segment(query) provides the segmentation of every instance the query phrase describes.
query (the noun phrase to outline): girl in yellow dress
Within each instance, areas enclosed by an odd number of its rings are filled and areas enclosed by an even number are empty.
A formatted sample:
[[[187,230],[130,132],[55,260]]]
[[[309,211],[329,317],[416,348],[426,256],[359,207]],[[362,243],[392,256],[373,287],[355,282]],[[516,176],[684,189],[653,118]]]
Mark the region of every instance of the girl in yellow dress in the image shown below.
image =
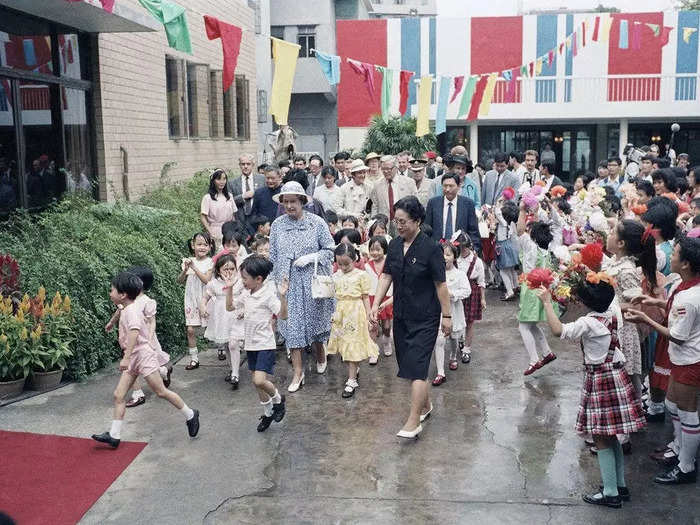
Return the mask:
[[[335,255],[338,271],[333,275],[337,302],[335,312],[332,318],[331,333],[327,348],[327,354],[339,353],[344,361],[348,363],[348,378],[342,395],[343,399],[353,397],[355,389],[359,386],[357,381],[359,364],[363,360],[378,356],[378,346],[370,339],[368,318],[371,310],[368,297],[370,292],[370,279],[366,272],[355,267],[355,263],[359,260],[359,252],[351,243],[341,243],[335,250]]]

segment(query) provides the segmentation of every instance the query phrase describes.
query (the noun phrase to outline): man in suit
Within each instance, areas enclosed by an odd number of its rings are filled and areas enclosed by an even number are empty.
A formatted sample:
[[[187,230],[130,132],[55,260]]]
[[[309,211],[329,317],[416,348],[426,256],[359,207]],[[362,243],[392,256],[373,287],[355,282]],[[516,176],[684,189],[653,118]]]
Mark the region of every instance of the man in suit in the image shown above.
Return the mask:
[[[493,206],[497,201],[506,187],[511,187],[517,191],[519,184],[518,177],[507,169],[508,156],[502,152],[496,152],[494,158],[493,169],[487,172],[485,178],[483,195],[480,204],[485,205]]]
[[[549,192],[552,187],[563,184],[562,183],[561,179],[554,174],[555,170],[555,162],[551,160],[542,160],[540,164],[539,175],[539,180],[545,183],[545,192]]]
[[[318,155],[315,154],[310,157],[309,162],[308,184],[306,190],[307,195],[312,196],[317,186],[323,185],[323,178],[320,174],[323,167],[323,159]]]
[[[338,173],[338,176],[335,183],[337,186],[341,186],[352,180],[349,173],[350,155],[346,152],[341,151],[335,154],[334,159],[334,166]]]
[[[402,198],[410,195],[415,196],[417,192],[416,184],[412,178],[408,177],[402,177],[397,175],[396,161],[394,157],[390,155],[386,155],[380,158],[381,170],[384,178],[375,183],[370,193],[369,198],[371,202],[371,215],[382,214],[386,215],[389,219],[393,219],[394,215],[393,205]]]
[[[432,238],[437,241],[443,238],[449,240],[456,231],[460,230],[469,236],[478,254],[481,249],[481,240],[478,229],[478,223],[474,203],[470,198],[459,195],[460,183],[458,175],[451,173],[447,173],[442,176],[443,195],[431,198],[428,202],[426,210],[425,224],[430,225],[432,229]]]
[[[252,210],[254,194],[257,189],[265,185],[265,177],[258,174],[253,174],[253,156],[249,154],[241,154],[238,159],[241,172],[241,176],[228,180],[228,189],[230,194],[236,199],[240,196],[243,200],[243,209],[246,216],[250,215]]]
[[[412,156],[409,151],[403,150],[405,151],[400,152],[396,157],[398,173],[396,173],[400,176],[406,176],[410,178],[411,174],[409,161]]]
[[[265,185],[257,189],[254,194],[254,200],[251,212],[252,215],[263,215],[267,217],[271,223],[276,219],[279,205],[274,201],[272,197],[281,191],[282,179],[281,169],[271,165],[265,169]]]

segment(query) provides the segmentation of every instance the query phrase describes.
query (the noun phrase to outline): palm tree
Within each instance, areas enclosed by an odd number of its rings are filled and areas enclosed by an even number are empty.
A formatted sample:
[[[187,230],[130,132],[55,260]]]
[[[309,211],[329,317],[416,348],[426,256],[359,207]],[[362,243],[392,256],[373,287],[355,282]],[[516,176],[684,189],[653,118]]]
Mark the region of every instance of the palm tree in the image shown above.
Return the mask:
[[[409,151],[417,158],[427,151],[435,150],[437,143],[436,137],[432,132],[422,137],[416,137],[416,118],[409,118],[391,117],[385,122],[380,115],[375,115],[372,119],[362,147],[362,157],[371,151],[383,154],[396,154],[405,150]]]

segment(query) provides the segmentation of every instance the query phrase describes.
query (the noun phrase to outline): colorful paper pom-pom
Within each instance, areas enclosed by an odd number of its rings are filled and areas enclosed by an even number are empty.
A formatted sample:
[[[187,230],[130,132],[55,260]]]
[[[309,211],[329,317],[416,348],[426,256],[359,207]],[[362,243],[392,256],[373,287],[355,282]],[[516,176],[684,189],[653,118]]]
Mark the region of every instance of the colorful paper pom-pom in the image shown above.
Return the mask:
[[[546,185],[547,184],[543,181],[540,180],[535,182],[535,185],[544,188]]]
[[[554,281],[554,275],[550,269],[546,268],[536,268],[529,272],[526,277],[528,286],[531,289],[538,289],[541,285],[548,289]]]
[[[550,189],[550,193],[552,197],[556,198],[564,196],[566,194],[566,190],[563,186],[559,185],[558,185],[556,186],[555,186]]]
[[[587,244],[580,252],[581,258],[581,262],[587,266],[591,270],[595,272],[599,271],[602,263],[603,253],[603,248],[601,244],[597,243],[590,244]]]
[[[640,216],[647,212],[647,206],[644,204],[638,204],[631,207],[631,210],[635,215]]]
[[[532,195],[537,196],[543,193],[544,189],[543,185],[538,184],[542,181],[538,181],[531,189],[530,192]]]
[[[536,197],[529,192],[522,196],[523,202],[524,202],[526,207],[531,209],[536,207],[538,205],[538,201]]]
[[[505,200],[512,200],[515,196],[515,191],[511,186],[504,188],[502,194]]]

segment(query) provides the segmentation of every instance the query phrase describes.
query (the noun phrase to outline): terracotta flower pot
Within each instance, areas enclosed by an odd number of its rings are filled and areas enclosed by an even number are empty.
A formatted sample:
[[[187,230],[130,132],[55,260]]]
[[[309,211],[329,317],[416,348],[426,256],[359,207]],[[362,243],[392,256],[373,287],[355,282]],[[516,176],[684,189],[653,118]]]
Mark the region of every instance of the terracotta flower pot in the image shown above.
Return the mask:
[[[25,381],[25,378],[20,378],[20,379],[9,381],[0,381],[0,399],[6,399],[10,398],[15,397],[21,393],[23,389]]]
[[[28,388],[32,390],[46,390],[54,388],[59,384],[62,378],[63,369],[45,372],[32,371],[29,377]]]

